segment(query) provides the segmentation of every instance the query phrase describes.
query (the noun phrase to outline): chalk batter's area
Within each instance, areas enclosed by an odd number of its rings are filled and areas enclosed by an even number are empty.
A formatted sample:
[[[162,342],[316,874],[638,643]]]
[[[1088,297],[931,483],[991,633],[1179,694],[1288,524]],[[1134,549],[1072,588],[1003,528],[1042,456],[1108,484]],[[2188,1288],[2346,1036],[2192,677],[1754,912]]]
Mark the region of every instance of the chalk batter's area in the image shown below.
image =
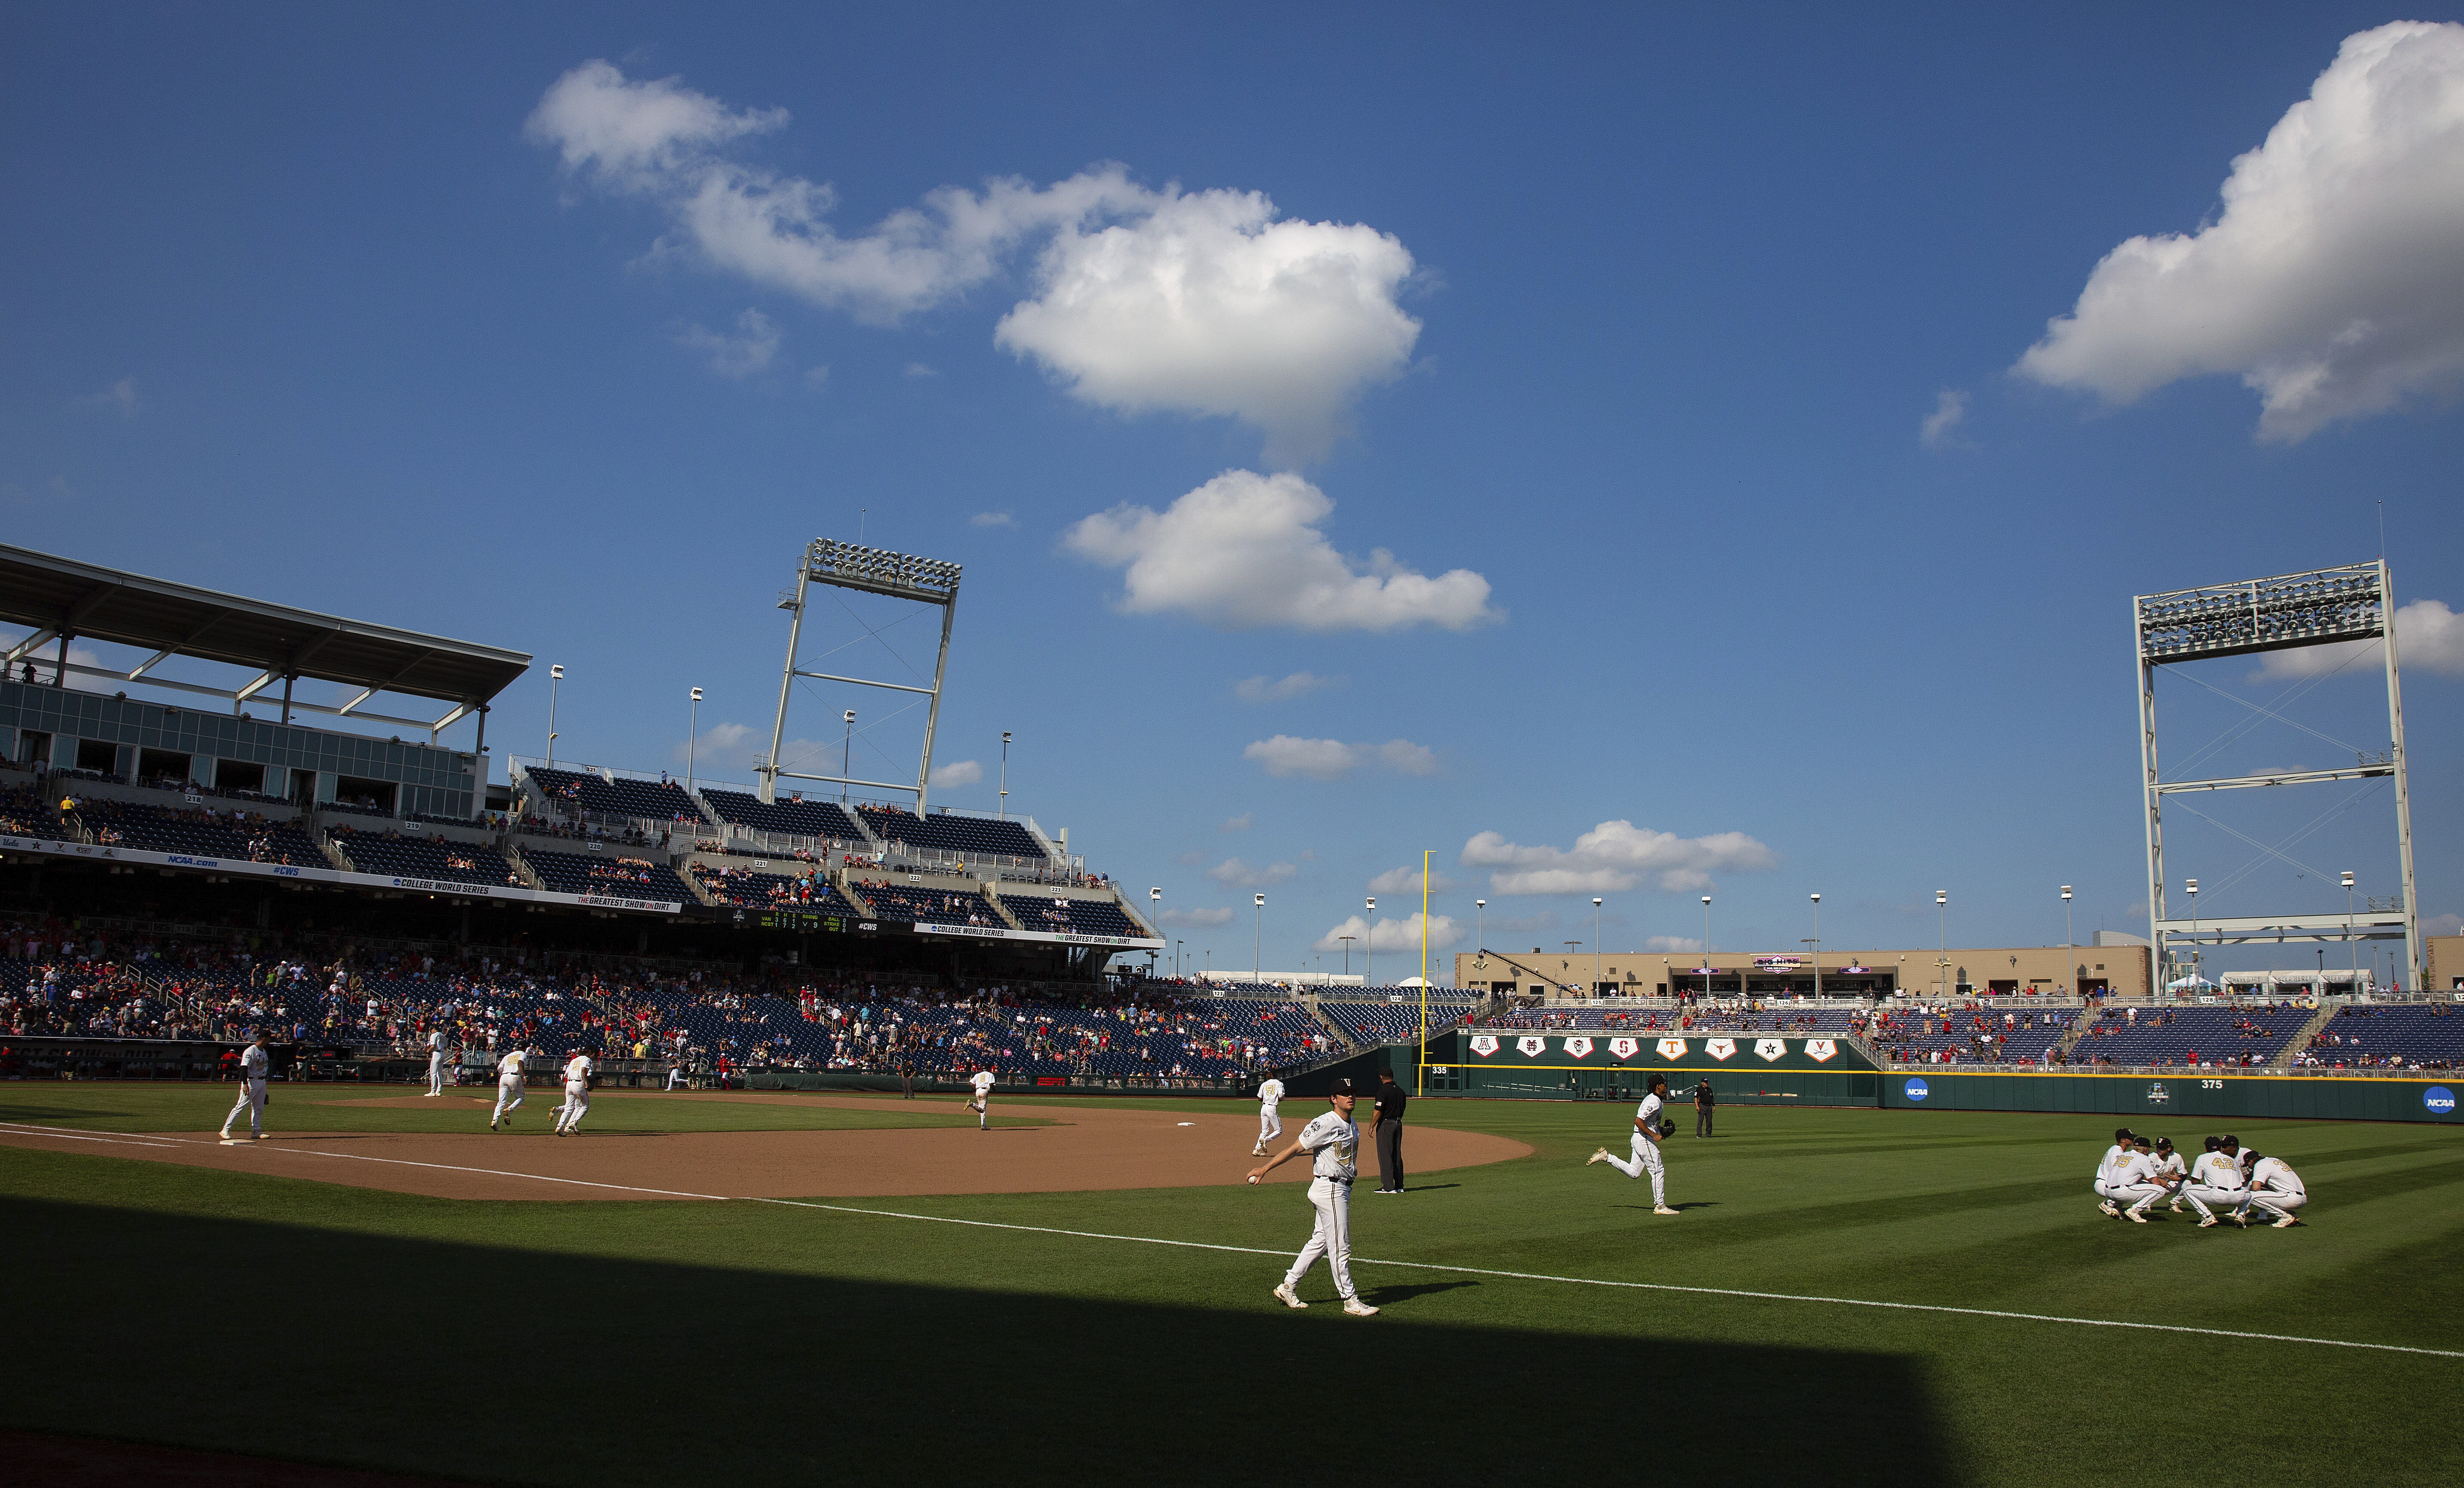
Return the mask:
[[[472,1112],[470,1132],[317,1130],[318,1102],[284,1101],[265,1141],[227,1146],[211,1131],[121,1132],[50,1126],[37,1119],[0,1123],[0,1143],[290,1177],[442,1198],[563,1201],[1048,1193],[1213,1186],[1243,1183],[1258,1127],[1253,1106],[1215,1113],[995,1103],[991,1129],[952,1122],[954,1103],[780,1094],[598,1094],[592,1117],[633,1103],[732,1103],[749,1129],[660,1131],[601,1128],[563,1138],[547,1134],[558,1095],[534,1086],[512,1131],[487,1130],[488,1101],[460,1089],[441,1098]],[[1529,1146],[1500,1136],[1415,1125],[1406,1128],[1405,1159],[1412,1173],[1505,1161],[1531,1153]],[[908,1114],[935,1125],[864,1129],[760,1129],[761,1106]],[[439,1101],[406,1096],[330,1103],[359,1109],[397,1107],[439,1115]],[[1269,1182],[1305,1182],[1309,1166],[1296,1159],[1276,1171]],[[1295,1108],[1283,1140],[1288,1143],[1308,1115]],[[1375,1171],[1363,1123],[1363,1171]]]

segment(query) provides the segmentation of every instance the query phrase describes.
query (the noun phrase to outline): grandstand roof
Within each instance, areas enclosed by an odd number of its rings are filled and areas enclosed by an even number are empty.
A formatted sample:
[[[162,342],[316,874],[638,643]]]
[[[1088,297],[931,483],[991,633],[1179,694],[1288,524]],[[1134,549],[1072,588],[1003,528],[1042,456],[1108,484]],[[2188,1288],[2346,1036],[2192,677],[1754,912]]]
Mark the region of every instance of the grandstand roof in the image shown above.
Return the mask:
[[[254,668],[264,674],[241,695],[289,675],[324,681],[397,693],[473,706],[487,702],[527,669],[529,654],[288,607],[0,544],[0,620],[34,627],[20,652],[29,652],[61,633],[154,650],[158,655],[138,668],[140,674],[169,655],[187,656]]]

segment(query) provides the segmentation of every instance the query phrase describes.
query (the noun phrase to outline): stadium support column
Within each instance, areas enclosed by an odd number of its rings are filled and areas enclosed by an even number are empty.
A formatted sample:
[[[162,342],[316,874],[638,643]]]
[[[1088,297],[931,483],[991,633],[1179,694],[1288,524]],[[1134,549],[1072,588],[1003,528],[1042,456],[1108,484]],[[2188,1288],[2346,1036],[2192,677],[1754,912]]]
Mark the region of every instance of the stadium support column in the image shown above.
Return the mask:
[[[484,703],[477,708],[476,735],[474,742],[474,772],[476,778],[471,813],[472,821],[483,821],[485,817],[490,770],[485,742],[485,731],[489,707]]]
[[[2154,720],[2154,679],[2157,663],[2146,654],[2144,604],[2133,599],[2134,661],[2138,670],[2139,716],[2143,779],[2143,809],[2146,849],[2146,900],[2150,930],[2151,974],[2156,985],[2150,989],[2151,996],[2167,982],[2166,944],[2162,925],[2164,915],[2164,883],[2159,771]]]
[[[2378,564],[2384,628],[2384,663],[2387,692],[2407,964],[2405,989],[2418,994],[2424,987],[2423,947],[2420,935],[2409,802],[2409,773],[2401,697],[2396,612],[2388,568],[2383,556]]]
[[[942,603],[944,617],[923,743],[923,757],[919,768],[916,811],[919,820],[926,816],[930,775],[942,689],[955,616],[955,590]]]
[[[810,561],[802,561],[800,566],[792,608],[791,625],[772,741],[765,762],[756,770],[759,777],[758,788],[759,799],[765,803],[774,802],[785,716],[796,674],[802,625],[810,576]]]

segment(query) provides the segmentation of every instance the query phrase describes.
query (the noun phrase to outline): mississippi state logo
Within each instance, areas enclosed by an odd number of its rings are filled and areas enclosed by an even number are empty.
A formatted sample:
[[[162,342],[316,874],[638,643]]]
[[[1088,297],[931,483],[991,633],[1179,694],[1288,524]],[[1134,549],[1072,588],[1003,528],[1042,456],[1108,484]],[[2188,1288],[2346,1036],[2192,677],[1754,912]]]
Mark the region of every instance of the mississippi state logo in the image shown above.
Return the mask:
[[[1577,1060],[1587,1058],[1594,1048],[1594,1040],[1588,1037],[1573,1037],[1565,1039],[1563,1047],[1568,1057]]]
[[[1683,1058],[1687,1052],[1688,1046],[1685,1040],[1679,1039],[1665,1039],[1659,1041],[1657,1047],[1659,1053],[1663,1059],[1673,1061]]]
[[[1763,1039],[1756,1041],[1755,1054],[1767,1061],[1776,1061],[1786,1055],[1786,1041],[1778,1039]]]
[[[1485,1058],[1495,1054],[1500,1046],[1500,1040],[1495,1035],[1475,1035],[1470,1041],[1470,1046],[1475,1054]]]
[[[1805,1041],[1804,1052],[1808,1058],[1817,1062],[1827,1061],[1837,1055],[1836,1040],[1828,1039],[1810,1039]]]
[[[1519,1052],[1527,1057],[1537,1057],[1545,1052],[1546,1044],[1545,1039],[1534,1036],[1527,1036],[1518,1039],[1516,1045]]]
[[[1736,1041],[1731,1038],[1719,1038],[1706,1040],[1705,1047],[1705,1053],[1715,1060],[1727,1061],[1736,1053]]]
[[[1610,1039],[1608,1046],[1613,1055],[1619,1060],[1631,1059],[1639,1050],[1639,1040],[1629,1036]]]

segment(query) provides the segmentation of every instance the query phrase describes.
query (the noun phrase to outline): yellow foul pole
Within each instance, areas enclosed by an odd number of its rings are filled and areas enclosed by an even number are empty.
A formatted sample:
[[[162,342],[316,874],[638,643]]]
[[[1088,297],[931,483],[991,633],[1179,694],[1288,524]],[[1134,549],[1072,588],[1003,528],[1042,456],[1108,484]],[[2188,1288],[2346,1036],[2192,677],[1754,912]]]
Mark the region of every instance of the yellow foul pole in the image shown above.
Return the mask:
[[[1421,911],[1419,1050],[1416,1075],[1415,1096],[1424,1093],[1426,1061],[1428,979],[1429,872],[1433,851],[1424,849],[1422,884],[1423,890]]]

